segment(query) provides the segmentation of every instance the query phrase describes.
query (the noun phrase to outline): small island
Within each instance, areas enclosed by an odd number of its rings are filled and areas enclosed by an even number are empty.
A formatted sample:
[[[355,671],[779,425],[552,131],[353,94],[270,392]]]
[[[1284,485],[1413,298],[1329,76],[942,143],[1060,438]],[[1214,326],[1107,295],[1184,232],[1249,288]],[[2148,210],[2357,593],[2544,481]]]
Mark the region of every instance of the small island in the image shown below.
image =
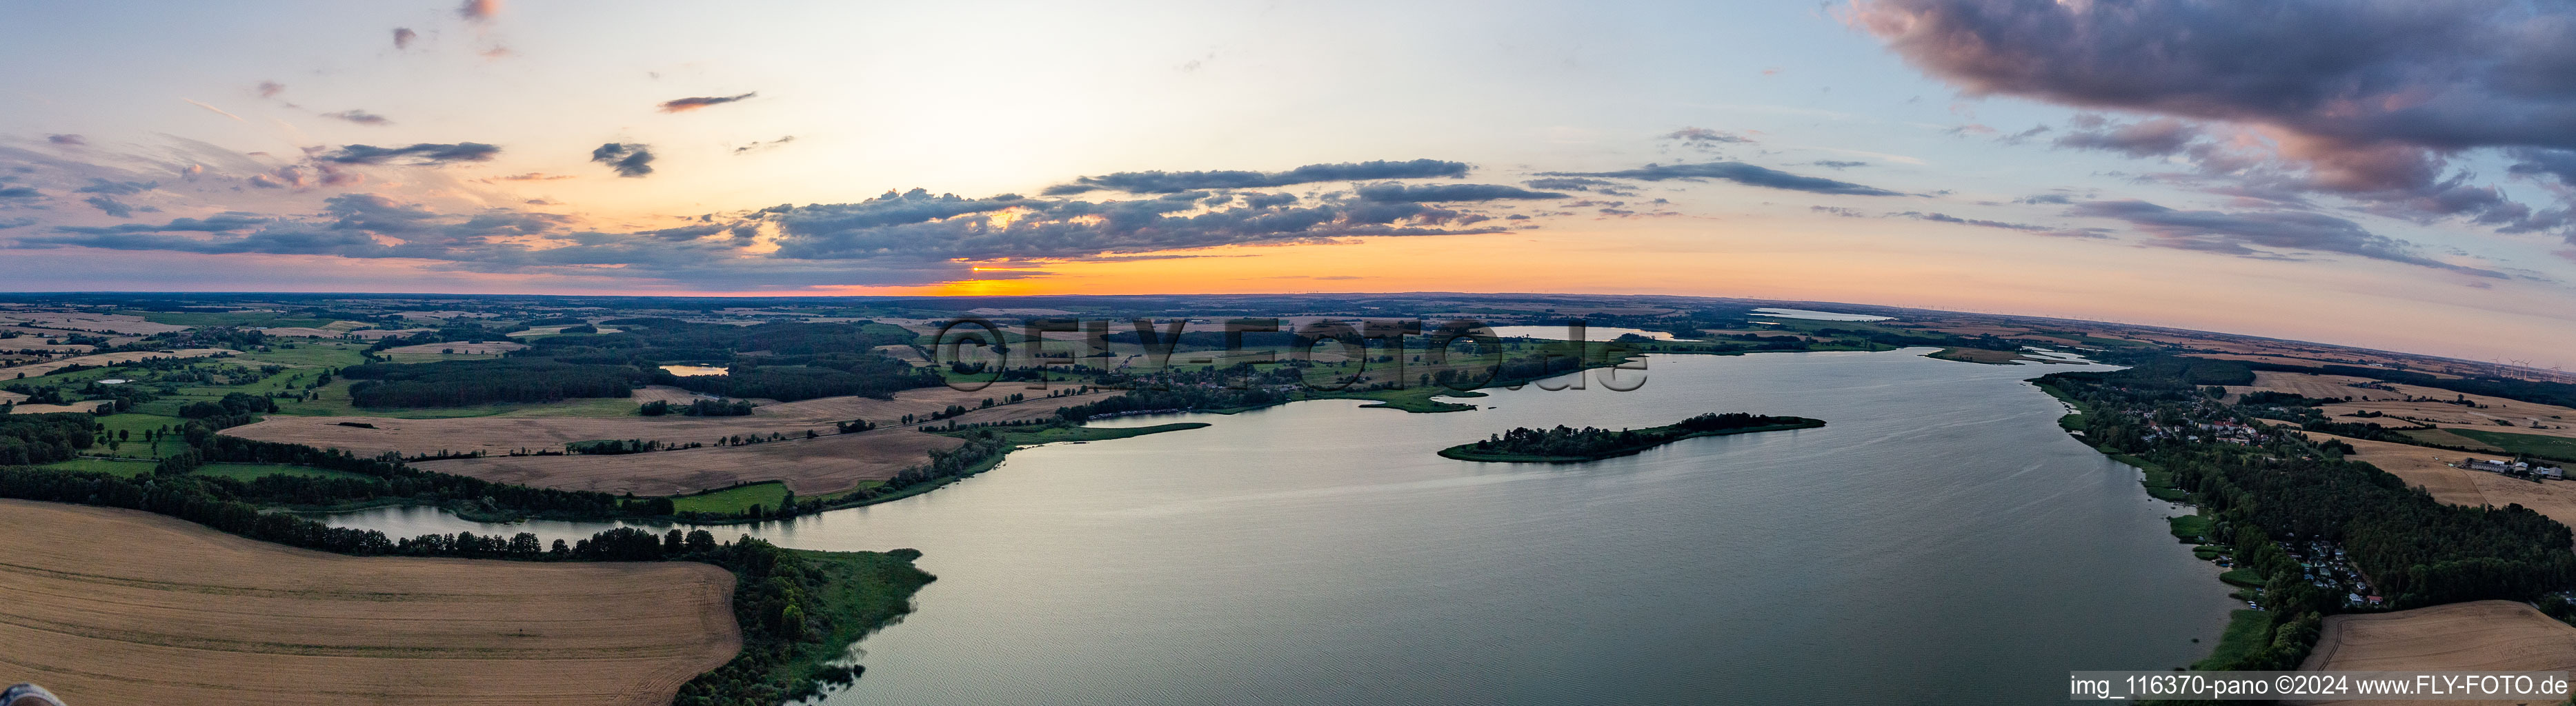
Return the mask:
[[[1449,447],[1438,452],[1443,457],[1465,461],[1563,463],[1588,461],[1635,454],[1654,447],[1689,438],[1821,427],[1827,423],[1821,420],[1790,416],[1772,416],[1743,413],[1709,413],[1693,417],[1674,424],[1640,429],[1611,430],[1589,427],[1575,429],[1560,425],[1552,429],[1515,428],[1482,441]]]

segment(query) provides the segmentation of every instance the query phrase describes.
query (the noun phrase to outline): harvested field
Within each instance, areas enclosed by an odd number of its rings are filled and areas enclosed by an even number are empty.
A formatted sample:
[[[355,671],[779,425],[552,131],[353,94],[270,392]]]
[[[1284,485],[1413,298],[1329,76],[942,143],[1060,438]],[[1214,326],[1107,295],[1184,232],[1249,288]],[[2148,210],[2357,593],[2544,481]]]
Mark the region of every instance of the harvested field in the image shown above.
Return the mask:
[[[2302,671],[2387,670],[2426,671],[2576,671],[2576,628],[2552,619],[2524,603],[2492,600],[2451,604],[2389,613],[2327,616],[2317,646],[2301,667]],[[2492,701],[2284,701],[2291,704],[2416,704],[2439,705],[2482,704],[2535,704],[2532,699]]]
[[[2500,474],[2450,467],[2471,454],[2439,449],[2348,438],[2311,432],[2300,432],[2313,441],[2337,439],[2354,446],[2359,452],[2347,458],[2368,463],[2402,478],[2408,485],[2424,487],[2439,502],[2467,506],[2490,505],[2498,507],[2518,504],[2563,523],[2576,524],[2576,481],[2535,481],[2512,478]]]
[[[426,344],[389,348],[380,352],[388,355],[413,354],[423,354],[436,355],[448,351],[459,354],[496,355],[528,348],[526,345],[513,342],[497,341],[487,341],[477,343],[453,342]]]
[[[140,335],[181,331],[190,326],[154,323],[134,315],[100,314],[64,312],[0,311],[0,323],[13,323],[42,328]]]
[[[2370,423],[2393,427],[2416,426],[2423,423],[2445,426],[2576,438],[2576,409],[2479,395],[2469,395],[2437,388],[2395,383],[2380,383],[2374,388],[2352,387],[2356,383],[2373,383],[2370,379],[2350,376],[2257,371],[2255,385],[2227,387],[2232,394],[2260,390],[2288,392],[2314,398],[2354,397],[2353,401],[2323,405],[2320,410],[2339,421]],[[2364,411],[2382,414],[2383,418],[2356,418],[2348,415]],[[2463,399],[2475,406],[2456,403]]]
[[[303,337],[326,338],[339,338],[344,335],[344,331],[325,328],[299,327],[278,327],[274,328],[259,329],[266,335],[276,337]]]
[[[366,340],[372,340],[390,337],[405,337],[420,333],[433,332],[437,329],[421,328],[410,328],[406,329],[372,329],[349,332],[351,336]]]
[[[0,576],[0,659],[14,679],[38,682],[74,704],[276,703],[303,704],[402,703],[656,705],[669,703],[682,683],[729,660],[741,647],[730,605],[734,576],[714,566],[694,563],[549,563],[343,556],[256,542],[167,517],[128,510],[0,500]]]
[[[52,404],[18,404],[11,409],[12,414],[36,414],[66,412],[91,412],[100,407],[111,403],[106,400],[95,400],[56,405]]]
[[[797,493],[809,496],[850,489],[863,481],[889,479],[905,468],[928,462],[928,452],[961,446],[964,441],[903,426],[850,434],[837,434],[745,445],[617,455],[501,456],[421,462],[419,468],[535,487],[637,494],[643,496],[677,495],[765,481],[781,481]]]
[[[78,356],[0,369],[0,378],[13,378],[21,374],[30,378],[42,376],[73,364],[99,366],[157,358],[190,358],[233,354],[237,352],[229,349],[211,348],[193,348],[189,349],[176,349],[171,352],[141,351]]]
[[[683,443],[708,443],[725,436],[779,434],[800,437],[809,430],[829,435],[837,422],[864,419],[889,427],[908,414],[924,417],[953,405],[976,409],[984,400],[1027,391],[1017,386],[997,385],[979,392],[960,392],[943,386],[902,391],[891,400],[847,396],[774,404],[755,408],[752,415],[735,417],[639,416],[597,417],[506,416],[430,419],[352,416],[307,417],[275,415],[256,423],[224,430],[227,436],[345,449],[366,456],[392,450],[406,455],[479,451],[499,456],[519,449],[561,450],[566,443],[604,439],[639,439]],[[1052,398],[1040,398],[981,412],[983,421],[1051,415],[1059,407],[1101,400],[1103,393]],[[674,387],[639,390],[634,405],[660,398],[682,403],[692,398]],[[372,424],[374,429],[343,426],[342,422]],[[1003,417],[996,413],[1003,409],[1024,417]]]
[[[500,357],[509,352],[528,348],[526,344],[504,341],[485,341],[481,342],[447,342],[394,347],[379,352],[392,363],[417,363],[459,359],[463,356]]]

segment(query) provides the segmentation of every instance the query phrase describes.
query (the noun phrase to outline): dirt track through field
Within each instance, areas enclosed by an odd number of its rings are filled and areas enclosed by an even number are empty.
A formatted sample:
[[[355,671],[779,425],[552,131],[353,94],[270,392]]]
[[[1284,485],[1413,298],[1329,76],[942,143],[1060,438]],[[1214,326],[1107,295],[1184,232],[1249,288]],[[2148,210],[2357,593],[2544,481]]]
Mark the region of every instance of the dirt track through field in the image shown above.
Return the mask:
[[[729,603],[734,577],[718,567],[694,563],[550,563],[341,556],[252,541],[168,517],[119,509],[0,500],[0,618],[0,679],[39,682],[75,706],[234,703],[321,704],[667,704],[684,682],[729,660],[741,646]]]
[[[2339,615],[2327,617],[2316,648],[2301,666],[2302,671],[2576,671],[2576,628],[2552,619],[2524,603],[2492,600],[2450,604],[2382,614]],[[2452,706],[2487,704],[2541,704],[2546,700],[2517,699],[2496,701],[2348,701],[2314,702],[2288,701],[2283,703],[2376,705],[2417,704]]]

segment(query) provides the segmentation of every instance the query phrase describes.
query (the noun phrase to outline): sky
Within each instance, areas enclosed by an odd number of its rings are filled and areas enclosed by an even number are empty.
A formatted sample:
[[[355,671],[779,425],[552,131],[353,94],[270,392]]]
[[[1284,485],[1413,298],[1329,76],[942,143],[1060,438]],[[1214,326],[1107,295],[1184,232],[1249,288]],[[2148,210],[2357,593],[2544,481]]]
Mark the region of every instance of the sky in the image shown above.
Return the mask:
[[[2165,325],[2540,365],[2576,364],[2576,232],[2576,9],[2506,2],[2272,2],[1868,0],[1840,3],[621,3],[438,0],[426,3],[0,4],[0,151],[0,291],[102,290],[693,294],[1070,294],[1453,291],[1676,294],[1850,302]]]

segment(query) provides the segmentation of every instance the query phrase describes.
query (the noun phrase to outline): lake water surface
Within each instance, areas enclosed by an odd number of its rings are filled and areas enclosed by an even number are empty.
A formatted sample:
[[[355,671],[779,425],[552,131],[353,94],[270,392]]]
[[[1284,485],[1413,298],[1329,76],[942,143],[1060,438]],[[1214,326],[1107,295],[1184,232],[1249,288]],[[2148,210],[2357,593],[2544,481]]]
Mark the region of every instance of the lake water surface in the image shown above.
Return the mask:
[[[748,530],[786,546],[822,549],[922,549],[921,567],[941,578],[918,594],[915,614],[858,644],[866,676],[829,704],[1672,704],[1985,704],[2062,702],[2066,670],[2173,668],[2205,655],[2232,606],[2211,568],[2166,534],[2163,517],[2183,511],[2145,496],[2132,469],[2108,460],[2056,429],[2063,406],[2020,379],[2073,366],[1992,366],[1928,360],[1915,351],[1652,357],[1642,390],[1494,390],[1477,412],[1412,414],[1321,400],[1239,414],[1119,418],[1108,425],[1209,421],[1209,428],[1115,441],[1022,449],[993,471],[916,498],[759,526],[715,528],[723,538]],[[1433,451],[1517,426],[1651,426],[1714,410],[1825,418],[1827,428],[1689,440],[1634,456],[1574,465],[1477,464],[1439,459]],[[383,509],[333,518],[402,535],[467,530],[586,536],[601,524],[478,525],[433,510]]]

